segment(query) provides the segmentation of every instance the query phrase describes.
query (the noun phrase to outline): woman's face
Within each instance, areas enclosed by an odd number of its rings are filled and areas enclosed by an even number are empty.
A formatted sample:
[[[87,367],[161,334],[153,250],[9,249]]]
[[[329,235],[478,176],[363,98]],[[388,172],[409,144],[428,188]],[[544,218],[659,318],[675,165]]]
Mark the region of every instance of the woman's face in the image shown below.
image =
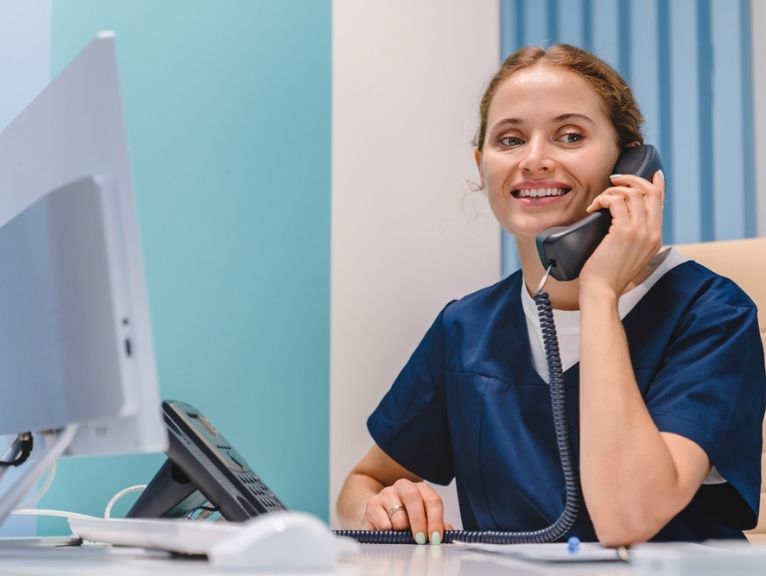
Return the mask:
[[[477,165],[494,214],[504,228],[518,238],[535,238],[538,233],[549,227],[574,223],[587,215],[585,208],[610,185],[609,177],[619,155],[614,127],[604,110],[602,100],[585,80],[567,68],[538,65],[514,73],[499,86],[489,106],[484,149],[476,152]]]

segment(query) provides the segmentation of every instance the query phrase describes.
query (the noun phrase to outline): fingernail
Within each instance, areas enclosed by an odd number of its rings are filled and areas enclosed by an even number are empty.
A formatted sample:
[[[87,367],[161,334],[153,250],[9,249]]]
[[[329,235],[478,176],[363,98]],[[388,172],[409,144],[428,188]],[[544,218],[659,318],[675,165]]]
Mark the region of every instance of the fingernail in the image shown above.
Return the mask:
[[[665,181],[665,178],[663,170],[659,169],[658,171],[663,181]]]
[[[415,540],[417,544],[422,545],[426,543],[426,536],[424,532],[418,532],[415,537]]]
[[[613,179],[618,178],[624,175],[622,174],[613,174],[609,176],[610,180]]]
[[[440,532],[434,532],[432,533],[430,541],[432,545],[440,545],[441,541],[441,537],[439,533]]]

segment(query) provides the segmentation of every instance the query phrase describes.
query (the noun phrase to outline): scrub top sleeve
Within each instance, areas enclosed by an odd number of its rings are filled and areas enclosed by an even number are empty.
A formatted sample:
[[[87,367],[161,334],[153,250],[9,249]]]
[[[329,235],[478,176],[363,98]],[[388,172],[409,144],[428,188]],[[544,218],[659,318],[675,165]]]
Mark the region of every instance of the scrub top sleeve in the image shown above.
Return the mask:
[[[379,447],[396,462],[411,472],[424,479],[439,484],[447,485],[454,477],[451,440],[448,426],[444,378],[443,327],[443,309],[393,384],[367,422],[368,430]]]
[[[759,332],[755,305],[744,301],[740,306],[729,303],[711,303],[691,309],[680,322],[661,368],[649,386],[645,398],[648,410],[660,431],[676,433],[693,441],[705,451],[720,474],[730,484],[723,490],[717,490],[729,501],[709,508],[707,512],[716,520],[730,526],[745,529],[755,527],[759,506],[761,477],[762,424],[766,399],[763,347]]]

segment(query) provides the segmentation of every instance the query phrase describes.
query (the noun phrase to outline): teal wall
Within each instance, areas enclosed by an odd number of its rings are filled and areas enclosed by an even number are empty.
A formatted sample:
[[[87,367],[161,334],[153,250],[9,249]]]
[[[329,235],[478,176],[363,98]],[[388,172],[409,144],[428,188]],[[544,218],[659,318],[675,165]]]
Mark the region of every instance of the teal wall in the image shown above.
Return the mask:
[[[100,30],[115,30],[125,112],[147,276],[161,396],[189,402],[206,414],[289,508],[307,511],[328,519],[331,86],[331,0],[54,0],[52,22],[52,69],[55,76]],[[62,459],[54,485],[39,506],[100,515],[109,498],[123,487],[148,481],[164,459],[158,455]],[[48,519],[39,521],[41,535],[62,531],[61,525]]]

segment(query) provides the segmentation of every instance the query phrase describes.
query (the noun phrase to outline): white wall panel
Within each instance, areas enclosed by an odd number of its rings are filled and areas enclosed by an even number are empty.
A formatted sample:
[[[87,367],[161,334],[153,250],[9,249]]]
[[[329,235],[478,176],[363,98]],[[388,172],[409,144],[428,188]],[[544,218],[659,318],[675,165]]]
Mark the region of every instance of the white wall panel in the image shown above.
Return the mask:
[[[470,194],[468,182],[477,178],[471,142],[478,124],[478,105],[484,86],[499,63],[499,7],[497,1],[440,0],[336,0],[333,4],[333,81],[331,368],[331,491],[332,523],[337,525],[334,504],[346,475],[372,444],[365,422],[445,303],[500,279],[500,232],[481,193]],[[453,493],[449,497],[447,518],[456,523],[458,517]]]

